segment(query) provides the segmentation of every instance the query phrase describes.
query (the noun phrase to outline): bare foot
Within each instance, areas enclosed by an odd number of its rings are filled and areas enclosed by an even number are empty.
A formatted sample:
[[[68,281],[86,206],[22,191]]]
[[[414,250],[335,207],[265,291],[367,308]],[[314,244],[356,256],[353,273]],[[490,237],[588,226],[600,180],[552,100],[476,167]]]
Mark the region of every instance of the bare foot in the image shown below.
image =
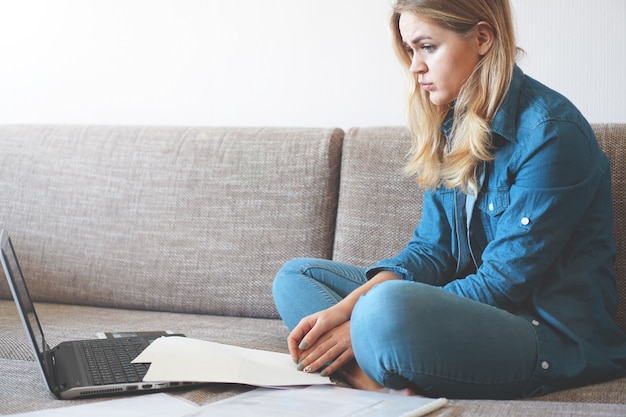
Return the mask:
[[[352,388],[370,391],[382,392],[399,395],[408,396],[415,395],[415,392],[409,388],[401,390],[392,390],[380,385],[368,377],[358,365],[355,360],[353,360],[345,365],[339,370],[337,372]]]
[[[353,388],[371,391],[382,391],[386,389],[381,386],[367,376],[354,360],[353,360],[340,368],[337,372],[345,381],[348,384]]]

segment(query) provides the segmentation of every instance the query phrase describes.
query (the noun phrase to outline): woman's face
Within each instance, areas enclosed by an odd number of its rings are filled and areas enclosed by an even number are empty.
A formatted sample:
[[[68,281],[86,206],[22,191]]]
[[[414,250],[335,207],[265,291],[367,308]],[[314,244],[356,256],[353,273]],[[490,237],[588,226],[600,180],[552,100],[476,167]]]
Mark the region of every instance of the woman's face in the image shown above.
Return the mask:
[[[403,43],[412,56],[410,71],[417,76],[420,87],[427,91],[430,101],[436,105],[448,105],[456,99],[461,89],[471,74],[481,57],[486,52],[478,30],[473,30],[467,34],[461,34],[433,23],[412,12],[405,12],[400,15],[399,28]]]

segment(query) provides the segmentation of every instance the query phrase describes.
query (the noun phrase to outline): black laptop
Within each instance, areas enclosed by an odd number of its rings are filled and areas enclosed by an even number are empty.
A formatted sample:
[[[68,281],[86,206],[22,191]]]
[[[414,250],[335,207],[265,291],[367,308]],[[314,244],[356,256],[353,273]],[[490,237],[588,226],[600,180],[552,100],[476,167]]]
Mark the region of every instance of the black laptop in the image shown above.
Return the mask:
[[[141,336],[72,341],[63,342],[51,349],[48,345],[9,236],[6,230],[1,230],[0,235],[1,263],[20,316],[45,380],[51,392],[58,398],[67,399],[110,395],[143,391],[158,391],[173,387],[194,384],[190,382],[161,381],[157,382],[141,382],[150,364],[134,364],[130,362],[149,345],[153,339]]]

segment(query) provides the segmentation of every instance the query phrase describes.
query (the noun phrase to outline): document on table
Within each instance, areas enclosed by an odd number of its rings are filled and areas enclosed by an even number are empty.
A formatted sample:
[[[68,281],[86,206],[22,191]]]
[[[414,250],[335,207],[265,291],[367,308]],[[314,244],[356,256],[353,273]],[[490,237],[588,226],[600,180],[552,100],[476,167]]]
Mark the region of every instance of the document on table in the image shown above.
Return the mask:
[[[87,416],[92,417],[183,417],[198,409],[199,406],[188,401],[163,393],[158,393],[154,394],[150,394],[96,402],[74,406],[63,407],[18,414],[12,414],[13,417],[83,417]]]
[[[183,381],[245,384],[264,387],[280,387],[306,385],[318,385],[331,384],[330,378],[314,373],[310,374],[297,371],[292,359],[288,354],[245,348],[178,336],[156,338],[132,363],[150,363],[149,369],[143,381]]]
[[[347,417],[415,417],[424,416],[444,406],[446,402],[445,398],[433,399],[414,396],[410,397],[329,386],[310,386],[312,387],[283,390],[261,388],[223,400],[200,407],[197,411],[192,413],[187,417],[211,417],[215,416],[226,417]]]

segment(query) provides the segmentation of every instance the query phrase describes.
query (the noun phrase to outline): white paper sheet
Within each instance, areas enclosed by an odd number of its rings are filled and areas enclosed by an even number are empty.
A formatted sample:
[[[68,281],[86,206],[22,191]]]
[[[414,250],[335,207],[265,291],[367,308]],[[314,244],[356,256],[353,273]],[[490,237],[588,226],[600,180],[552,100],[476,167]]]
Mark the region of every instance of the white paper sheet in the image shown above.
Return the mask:
[[[198,405],[172,396],[164,393],[140,395],[73,406],[42,410],[32,412],[9,415],[15,417],[129,417],[181,417],[187,415],[193,411],[198,409]]]
[[[308,417],[417,417],[426,415],[444,406],[446,402],[445,398],[433,399],[413,396],[409,397],[330,386],[312,386],[306,388],[283,390],[275,390],[263,388],[209,404],[201,407],[187,417]]]
[[[288,354],[253,349],[249,349],[183,337],[172,336],[155,339],[132,363],[152,363],[143,381],[180,381],[230,383],[236,383],[267,387],[279,387],[299,385],[316,385],[331,384],[331,380],[316,373],[309,374],[297,371],[292,359]]]

